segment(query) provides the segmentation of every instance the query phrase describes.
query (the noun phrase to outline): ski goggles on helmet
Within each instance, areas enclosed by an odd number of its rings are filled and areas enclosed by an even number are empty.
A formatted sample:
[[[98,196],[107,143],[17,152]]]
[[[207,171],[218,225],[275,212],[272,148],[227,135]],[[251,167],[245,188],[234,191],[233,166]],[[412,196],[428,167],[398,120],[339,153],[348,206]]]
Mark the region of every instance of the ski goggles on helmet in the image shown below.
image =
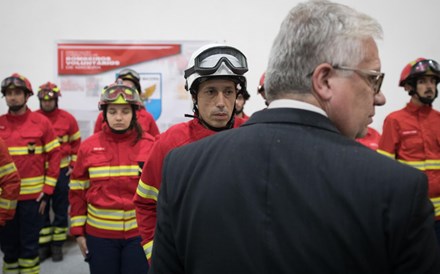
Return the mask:
[[[124,69],[119,72],[117,77],[120,78],[125,79],[125,78],[129,79],[133,79],[139,82],[140,80],[140,74],[135,71],[131,69]]]
[[[234,73],[238,75],[242,75],[248,71],[248,67],[246,58],[243,53],[236,49],[228,46],[221,47],[210,48],[204,51],[197,56],[194,61],[194,66],[186,70],[184,77],[186,78],[194,73],[198,73],[199,75],[204,76],[210,75],[215,73],[223,63]]]
[[[16,77],[8,77],[1,82],[1,89],[2,91],[8,88],[13,88],[15,87],[23,89],[28,90],[28,88],[24,80],[21,79]]]
[[[48,100],[57,99],[59,94],[58,93],[57,91],[45,89],[43,90],[39,90],[37,95],[40,100]]]
[[[431,59],[428,59],[417,62],[415,65],[412,66],[411,70],[410,75],[427,74],[433,74],[439,76],[440,76],[440,65],[435,61]]]
[[[134,89],[124,85],[116,85],[105,88],[101,95],[101,101],[109,103],[115,102],[120,96],[129,104],[137,104],[135,105],[141,104],[141,101],[138,92]]]

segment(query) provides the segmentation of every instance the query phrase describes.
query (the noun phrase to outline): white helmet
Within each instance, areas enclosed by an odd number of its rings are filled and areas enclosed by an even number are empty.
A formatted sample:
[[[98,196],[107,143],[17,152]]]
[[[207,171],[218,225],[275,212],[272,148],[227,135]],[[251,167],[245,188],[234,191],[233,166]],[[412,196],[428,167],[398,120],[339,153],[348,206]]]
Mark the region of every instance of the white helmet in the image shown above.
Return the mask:
[[[200,81],[205,78],[222,76],[230,78],[237,83],[238,92],[246,91],[246,78],[242,75],[248,71],[247,60],[244,54],[236,48],[221,44],[209,44],[204,46],[203,46],[193,53],[189,61],[187,69],[185,71],[184,76],[186,80],[185,88],[192,93],[196,93]]]

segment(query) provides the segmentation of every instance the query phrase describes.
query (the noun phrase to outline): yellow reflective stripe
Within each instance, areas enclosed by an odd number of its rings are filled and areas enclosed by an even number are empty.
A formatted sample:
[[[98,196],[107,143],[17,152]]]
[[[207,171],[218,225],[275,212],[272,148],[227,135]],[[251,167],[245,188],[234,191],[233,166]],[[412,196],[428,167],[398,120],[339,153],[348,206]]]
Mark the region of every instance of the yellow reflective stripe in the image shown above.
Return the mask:
[[[0,208],[3,209],[8,210],[12,210],[16,209],[17,204],[17,200],[10,200],[3,198],[0,197]]]
[[[52,232],[52,227],[45,227],[41,229],[39,233],[40,235],[44,235],[51,234]]]
[[[20,266],[21,267],[32,267],[38,264],[39,263],[39,259],[40,258],[36,257],[32,259],[28,259],[20,258],[18,259],[18,263]]]
[[[145,184],[141,179],[138,184],[138,186],[136,192],[140,197],[147,199],[152,199],[156,201],[159,193],[159,190],[156,188],[152,186]]]
[[[440,168],[440,160],[426,160],[425,166],[427,170],[439,170]]]
[[[44,150],[45,152],[49,152],[56,148],[60,146],[60,145],[57,139],[54,139],[54,140],[44,145]]]
[[[118,231],[126,231],[134,229],[138,228],[137,227],[137,225],[136,218],[130,219],[132,220],[120,221],[114,221],[104,220],[97,218],[90,214],[87,217],[87,224],[96,228],[107,230]]]
[[[43,187],[44,180],[44,176],[36,176],[38,177],[34,177],[21,179],[20,194],[21,195],[38,193],[42,191]]]
[[[39,238],[39,244],[44,244],[48,243],[52,241],[52,235],[40,235]]]
[[[23,147],[8,147],[9,154],[12,156],[27,155],[29,154],[29,151],[27,146]],[[41,154],[43,153],[43,149],[42,146],[34,146],[35,149],[32,154]]]
[[[398,160],[399,162],[411,166],[420,170],[426,170],[424,161],[407,161],[399,159]]]
[[[73,161],[77,161],[77,155],[76,154],[72,154],[71,157],[72,162]]]
[[[67,238],[67,234],[65,233],[63,234],[54,234],[52,238],[52,241],[65,241]]]
[[[25,259],[19,258],[18,261],[20,268],[20,273],[23,274],[37,274],[40,272],[39,257],[37,257],[33,259]]]
[[[379,149],[377,149],[377,152],[385,156],[389,157],[393,159],[395,159],[395,154],[390,153],[386,151]]]
[[[64,135],[62,136],[58,136],[58,141],[61,143],[67,143],[69,141],[69,137],[68,135]]]
[[[435,216],[440,216],[440,197],[436,197],[434,198],[430,198],[430,199],[433,204],[435,212]]]
[[[80,139],[80,131],[75,132],[74,134],[70,135],[69,140],[70,142]]]
[[[78,215],[80,216],[75,216],[71,218],[71,227],[80,227],[85,225],[87,218],[85,215]]]
[[[61,160],[60,164],[60,168],[62,168],[67,167],[70,163],[70,157],[68,156],[66,157],[65,157]]]
[[[48,176],[46,176],[45,179],[45,184],[50,186],[55,187],[57,180],[58,179]]]
[[[67,228],[65,227],[54,227],[53,237],[53,241],[63,241],[67,239]]]
[[[16,171],[17,171],[16,167],[14,163],[15,162],[11,162],[11,163],[6,164],[2,166],[0,166],[0,177],[3,177],[12,173]]]
[[[128,220],[136,217],[136,214],[134,209],[129,211],[110,209],[101,209],[97,208],[90,204],[88,204],[88,209],[87,209],[89,213],[99,218],[115,220]]]
[[[93,167],[89,168],[89,172],[90,178],[110,177],[127,176],[138,176],[139,174],[138,170],[139,166],[137,165],[131,165],[129,166],[113,166]]]
[[[88,189],[90,185],[90,181],[88,180],[74,180],[74,179],[69,182],[70,191],[71,190],[83,190]]]
[[[153,245],[153,241],[151,241],[143,245],[143,248],[146,255],[147,260],[149,260],[151,258]]]
[[[3,269],[2,269],[4,274],[19,274],[19,268],[18,261],[10,263],[3,261]]]

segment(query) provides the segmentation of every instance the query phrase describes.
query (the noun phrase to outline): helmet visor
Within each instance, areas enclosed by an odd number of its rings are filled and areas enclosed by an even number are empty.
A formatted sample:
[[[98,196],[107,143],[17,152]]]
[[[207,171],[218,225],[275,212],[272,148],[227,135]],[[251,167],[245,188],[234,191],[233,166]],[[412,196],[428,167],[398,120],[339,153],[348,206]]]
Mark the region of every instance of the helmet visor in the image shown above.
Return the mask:
[[[418,62],[414,65],[412,67],[410,75],[429,74],[431,73],[436,75],[440,77],[440,68],[439,64],[435,61],[430,59],[426,59],[428,60],[423,60]]]
[[[231,47],[224,46],[222,47],[216,47],[208,49],[204,51],[195,58],[194,63],[194,67],[190,68],[185,71],[185,78],[196,72],[201,75],[205,76],[213,74],[218,70],[222,63],[223,63],[233,72],[238,75],[242,75],[248,71],[248,67],[246,58],[243,53],[236,49]]]
[[[101,101],[107,102],[109,103],[113,102],[117,100],[119,96],[122,96],[124,99],[128,104],[137,104],[137,105],[141,104],[141,100],[137,91],[129,87],[125,86],[116,85],[105,89],[105,90],[101,95]]]
[[[15,87],[23,89],[28,90],[28,88],[26,85],[25,81],[19,78],[15,77],[9,77],[5,79],[4,79],[1,84],[1,89],[4,90],[8,88],[9,87],[13,88]]]
[[[140,75],[135,71],[131,69],[123,69],[118,73],[117,77],[120,78],[125,79],[123,78],[133,79],[139,82],[140,80]]]

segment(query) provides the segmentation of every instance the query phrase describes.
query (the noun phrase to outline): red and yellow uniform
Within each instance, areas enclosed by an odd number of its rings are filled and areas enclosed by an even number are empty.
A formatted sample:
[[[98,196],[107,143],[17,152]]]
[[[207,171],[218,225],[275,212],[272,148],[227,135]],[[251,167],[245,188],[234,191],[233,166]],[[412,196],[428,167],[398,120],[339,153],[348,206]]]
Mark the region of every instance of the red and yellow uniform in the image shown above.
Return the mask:
[[[0,116],[0,137],[4,139],[17,168],[21,178],[19,201],[37,199],[41,192],[43,192],[48,195],[52,195],[59,173],[60,159],[60,155],[59,151],[60,147],[49,120],[40,114],[31,111],[27,109],[26,113],[18,116],[7,114]],[[48,161],[48,168],[45,170],[45,161]]]
[[[73,167],[77,157],[77,153],[81,140],[78,124],[75,118],[69,113],[61,109],[57,108],[50,112],[40,110],[35,111],[47,117],[51,122],[56,135],[60,144],[61,160],[60,168],[63,168],[69,166]]]
[[[42,216],[39,212],[39,204],[36,200],[41,194],[52,195],[59,175],[60,157],[60,146],[49,120],[40,114],[26,109],[25,114],[17,115],[7,114],[0,116],[0,137],[4,139],[10,154],[16,166],[21,179],[20,184],[20,191],[18,199],[16,213],[13,220],[7,223],[2,231],[1,240],[2,249],[5,254],[3,261],[3,272],[8,273],[39,273],[38,241],[39,231],[42,225]],[[47,170],[45,166],[46,160],[48,164]]]
[[[7,220],[11,220],[14,216],[17,204],[17,199],[19,194],[20,188],[20,177],[13,161],[9,154],[8,149],[3,139],[0,138],[0,226],[3,226]]]
[[[425,172],[428,177],[429,183],[429,196],[434,205],[435,209],[436,220],[440,220],[440,127],[436,126],[440,124],[440,113],[428,105],[418,106],[411,102],[409,102],[406,107],[387,116],[384,122],[383,131],[379,146],[378,152]]]
[[[136,138],[136,132],[132,130],[122,134],[116,134],[111,132],[107,125],[104,125],[103,130],[86,139],[80,146],[78,153],[78,159],[71,176],[69,196],[71,207],[70,215],[71,219],[71,234],[78,236],[89,235],[102,238],[121,239],[128,239],[139,235],[134,206],[132,201],[139,179],[141,168],[154,141],[153,137],[147,134],[133,146]]]
[[[77,153],[81,140],[78,124],[75,118],[69,112],[56,108],[49,112],[41,109],[36,111],[49,119],[60,144],[61,159],[60,170],[60,176],[58,177],[56,189],[47,206],[45,212],[45,222],[43,227],[40,232],[39,244],[42,246],[51,244],[61,246],[67,238],[68,222],[68,190],[69,176],[67,174],[68,170],[74,166],[77,157]],[[49,210],[53,211],[54,218],[50,218]],[[47,257],[40,253],[40,259]],[[54,259],[57,254],[52,254]]]
[[[134,198],[134,203],[136,207],[136,215],[140,233],[142,238],[142,244],[148,260],[150,260],[152,251],[154,232],[156,221],[156,209],[157,199],[162,179],[162,171],[163,161],[168,152],[175,148],[188,144],[209,136],[215,134],[216,132],[206,128],[196,119],[194,119],[188,122],[175,125],[157,137],[143,168],[142,174]],[[240,126],[244,121],[236,116],[234,124],[234,128]]]
[[[140,109],[136,111],[137,120],[138,122],[141,126],[143,130],[154,137],[158,135],[160,133],[155,121],[152,115],[144,108],[140,108]],[[100,112],[95,123],[94,132],[95,133],[96,133],[102,130],[102,128],[105,124],[103,120],[103,114],[104,113]]]

